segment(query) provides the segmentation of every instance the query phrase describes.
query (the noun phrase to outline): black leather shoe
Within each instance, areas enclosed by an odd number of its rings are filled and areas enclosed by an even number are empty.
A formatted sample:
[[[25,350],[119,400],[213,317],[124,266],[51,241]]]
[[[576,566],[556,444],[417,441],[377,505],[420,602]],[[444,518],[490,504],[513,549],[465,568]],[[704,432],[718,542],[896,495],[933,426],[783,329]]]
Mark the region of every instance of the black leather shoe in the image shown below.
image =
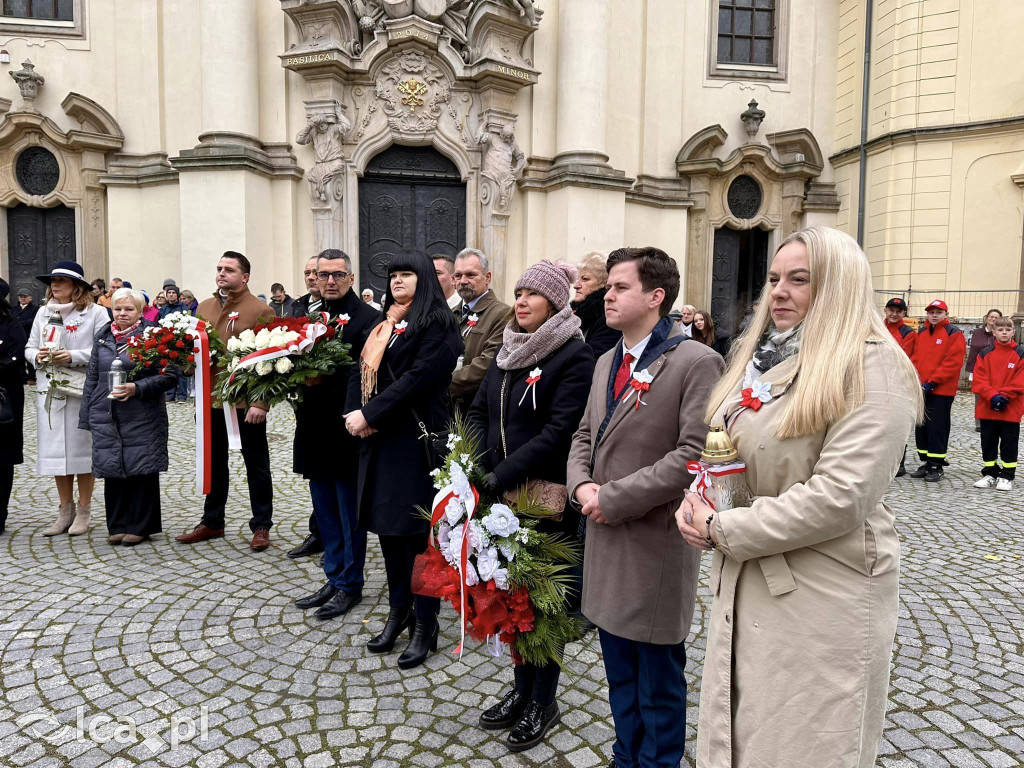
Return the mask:
[[[927,464],[923,464],[910,475],[913,478],[918,478],[916,479],[924,478],[929,472],[932,466],[926,463]]]
[[[308,609],[322,606],[335,596],[338,590],[328,583],[321,587],[317,592],[295,600],[295,607],[302,609]]]
[[[901,477],[907,474],[905,466],[905,461],[902,459],[900,465],[895,477]]]
[[[361,602],[362,598],[361,592],[350,594],[338,589],[335,595],[320,608],[314,614],[317,619],[324,620],[331,619],[344,614]]]
[[[322,541],[318,536],[310,534],[298,547],[291,550],[287,553],[287,557],[291,559],[296,559],[320,553],[324,551],[324,546]]]
[[[540,743],[549,729],[560,721],[560,713],[556,701],[546,708],[535,701],[530,700],[523,715],[513,727],[508,737],[507,744],[510,751],[515,752],[524,751],[533,747]]]
[[[399,669],[410,669],[423,664],[430,652],[437,650],[438,643],[439,627],[435,616],[432,620],[422,621],[417,621],[409,644],[398,660]]]
[[[944,477],[944,469],[940,466],[932,466],[924,477],[925,482],[938,482]]]
[[[502,700],[482,713],[479,718],[479,726],[486,730],[497,730],[511,727],[521,718],[527,706],[529,700],[513,688]]]
[[[411,608],[390,610],[383,630],[367,643],[366,647],[369,652],[377,654],[391,652],[398,638],[407,627],[410,629],[410,641],[415,627],[415,616]]]

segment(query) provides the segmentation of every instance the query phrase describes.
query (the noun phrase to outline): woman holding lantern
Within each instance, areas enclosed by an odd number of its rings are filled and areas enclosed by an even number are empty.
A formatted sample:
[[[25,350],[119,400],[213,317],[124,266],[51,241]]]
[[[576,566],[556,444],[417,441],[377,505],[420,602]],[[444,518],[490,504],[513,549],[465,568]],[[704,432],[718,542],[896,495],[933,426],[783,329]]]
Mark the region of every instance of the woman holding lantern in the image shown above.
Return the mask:
[[[25,357],[36,369],[37,426],[38,434],[37,475],[55,477],[60,505],[56,521],[42,534],[49,537],[61,534],[79,535],[87,532],[91,514],[91,497],[95,482],[92,472],[91,440],[89,433],[78,428],[86,368],[90,359],[96,334],[109,320],[107,309],[93,302],[90,284],[85,280],[82,266],[70,259],[56,262],[50,274],[36,277],[46,285],[46,303],[36,315],[25,349]],[[78,478],[79,499],[76,507],[73,494],[76,474]]]
[[[175,390],[179,372],[173,365],[162,369],[145,368],[133,375],[134,362],[129,359],[127,343],[155,324],[142,318],[144,299],[140,292],[125,287],[114,292],[111,302],[112,321],[97,334],[87,373],[79,427],[92,433],[92,461],[94,475],[105,479],[104,491],[109,543],[133,546],[162,530],[160,502],[159,473],[168,469],[168,421],[164,401],[166,392]]]
[[[743,463],[752,500],[736,508],[712,509],[697,494],[689,493],[675,516],[679,529],[690,545],[715,550],[710,579],[713,598],[699,709],[697,764],[700,768],[763,765],[785,768],[808,765],[874,766],[886,707],[891,651],[897,623],[900,549],[892,511],[881,500],[899,465],[905,436],[922,411],[921,390],[912,366],[884,326],[874,305],[868,260],[853,239],[837,230],[814,227],[790,235],[777,250],[754,318],[734,348],[728,369],[709,399],[707,417],[712,427],[723,426]]]

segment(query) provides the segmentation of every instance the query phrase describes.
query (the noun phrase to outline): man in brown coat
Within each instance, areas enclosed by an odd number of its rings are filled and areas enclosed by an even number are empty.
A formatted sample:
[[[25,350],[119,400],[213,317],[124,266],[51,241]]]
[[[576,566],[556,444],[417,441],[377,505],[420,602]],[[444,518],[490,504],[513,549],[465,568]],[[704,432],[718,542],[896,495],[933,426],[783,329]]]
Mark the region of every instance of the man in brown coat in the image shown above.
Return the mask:
[[[199,304],[196,315],[212,324],[223,342],[257,325],[274,320],[274,310],[250,293],[247,286],[251,266],[245,255],[227,250],[218,263],[216,278],[218,289],[212,296]],[[239,430],[252,512],[250,527],[254,535],[251,544],[252,551],[264,551],[269,545],[269,530],[272,525],[272,507],[273,493],[266,428],[266,409],[262,403],[253,403],[238,409]],[[189,544],[224,536],[225,510],[229,487],[228,446],[227,428],[223,409],[214,409],[210,412],[212,479],[210,493],[206,496],[202,520],[191,532],[176,536],[176,541]],[[211,367],[211,380],[215,380],[215,368]]]
[[[460,329],[465,346],[461,367],[453,373],[450,394],[455,405],[464,413],[468,410],[502,342],[504,328],[511,316],[511,308],[499,300],[490,287],[492,276],[486,255],[479,250],[466,248],[456,256],[454,278],[457,291],[462,299],[461,309],[455,311],[460,320]]]
[[[677,768],[684,752],[686,695],[684,642],[691,628],[701,552],[675,537],[674,513],[692,479],[685,463],[698,459],[707,431],[702,415],[710,391],[722,373],[723,360],[716,352],[684,335],[667,314],[679,291],[679,273],[673,260],[659,248],[620,248],[609,255],[605,309],[607,325],[623,332],[623,340],[598,360],[586,412],[574,437],[568,463],[568,488],[587,519],[582,611],[599,629],[616,735],[613,764],[621,768]]]

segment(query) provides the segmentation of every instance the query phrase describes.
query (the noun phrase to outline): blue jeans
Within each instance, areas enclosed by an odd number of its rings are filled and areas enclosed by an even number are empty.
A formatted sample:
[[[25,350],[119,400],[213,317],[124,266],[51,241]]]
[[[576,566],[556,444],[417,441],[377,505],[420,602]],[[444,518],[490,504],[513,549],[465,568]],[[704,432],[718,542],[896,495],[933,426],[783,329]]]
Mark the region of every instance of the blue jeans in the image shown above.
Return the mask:
[[[613,752],[616,768],[678,768],[684,752],[686,709],[686,684],[684,673],[686,658],[684,644],[660,645],[629,640],[598,629],[609,688],[609,698],[616,735]]]
[[[173,402],[176,398],[180,400],[187,399],[189,394],[190,384],[192,377],[187,377],[179,376],[176,389],[167,393],[166,398],[168,402]]]
[[[367,531],[358,525],[358,512],[356,496],[356,484],[353,480],[310,480],[310,490],[319,531],[324,547],[324,570],[328,581],[332,586],[349,594],[360,593],[364,582],[363,573],[367,541]]]

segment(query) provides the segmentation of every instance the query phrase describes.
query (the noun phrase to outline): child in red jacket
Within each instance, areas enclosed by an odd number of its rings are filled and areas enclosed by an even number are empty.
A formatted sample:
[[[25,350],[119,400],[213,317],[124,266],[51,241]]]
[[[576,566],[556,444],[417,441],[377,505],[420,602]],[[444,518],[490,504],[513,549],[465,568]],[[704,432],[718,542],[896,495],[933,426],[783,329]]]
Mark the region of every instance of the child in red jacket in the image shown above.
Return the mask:
[[[885,324],[887,329],[906,354],[912,359],[917,335],[915,331],[904,322],[908,308],[905,300],[901,297],[892,297],[885,305],[884,310]],[[906,475],[905,462],[905,446],[904,453],[895,477],[901,477]]]
[[[927,322],[918,330],[912,361],[918,373],[925,397],[925,422],[916,428],[916,442],[919,455],[923,463],[910,476],[937,483],[943,476],[950,429],[950,414],[966,352],[966,342],[963,333],[948,322],[948,307],[943,300],[935,300],[926,307]]]
[[[1021,419],[1024,414],[1024,347],[1013,342],[1013,324],[1011,318],[999,317],[991,325],[996,342],[979,353],[975,362],[972,389],[977,396],[976,418],[980,420],[983,464],[982,479],[973,485],[978,488],[995,488],[1007,491],[1011,490],[1016,468]],[[1002,467],[997,465],[997,454],[1002,461]]]

